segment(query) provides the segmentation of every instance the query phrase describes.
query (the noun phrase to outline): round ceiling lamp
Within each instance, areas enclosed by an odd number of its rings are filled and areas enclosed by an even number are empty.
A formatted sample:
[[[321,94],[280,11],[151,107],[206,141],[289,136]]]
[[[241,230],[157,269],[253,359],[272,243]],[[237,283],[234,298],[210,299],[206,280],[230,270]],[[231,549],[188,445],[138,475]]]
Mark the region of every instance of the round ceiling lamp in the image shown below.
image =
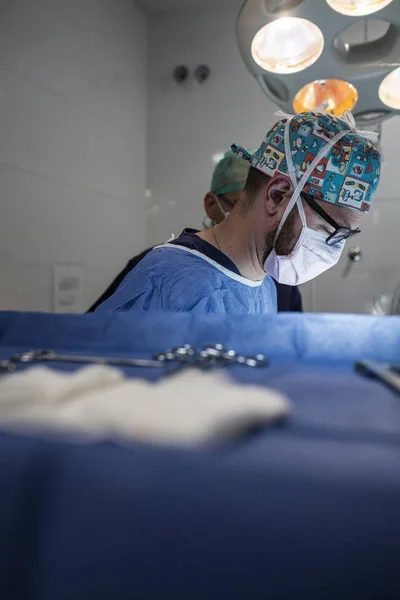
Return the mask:
[[[345,110],[353,110],[358,100],[358,93],[356,88],[351,84],[345,81],[337,79],[325,79],[323,80],[317,80],[307,84],[295,95],[293,102],[293,108],[296,113],[304,112],[314,110],[323,104],[326,111],[336,116],[341,116]]]
[[[299,112],[320,107],[340,116],[345,109],[352,109],[356,122],[366,127],[377,124],[396,114],[400,114],[399,99],[399,74],[391,74],[399,65],[400,29],[400,0],[244,0],[238,17],[236,30],[239,49],[245,64],[256,79],[265,95],[284,112]]]
[[[326,0],[329,6],[336,11],[344,15],[358,17],[372,14],[384,8],[390,4],[393,0]]]
[[[378,94],[380,99],[382,103],[391,108],[396,110],[400,110],[400,66],[387,75],[383,80],[380,85]]]
[[[304,70],[316,62],[321,55],[324,47],[324,37],[318,26],[306,19],[293,17],[284,17],[274,20],[262,27],[254,36],[251,46],[251,51],[254,61],[262,68],[272,73],[283,74],[295,73]]]

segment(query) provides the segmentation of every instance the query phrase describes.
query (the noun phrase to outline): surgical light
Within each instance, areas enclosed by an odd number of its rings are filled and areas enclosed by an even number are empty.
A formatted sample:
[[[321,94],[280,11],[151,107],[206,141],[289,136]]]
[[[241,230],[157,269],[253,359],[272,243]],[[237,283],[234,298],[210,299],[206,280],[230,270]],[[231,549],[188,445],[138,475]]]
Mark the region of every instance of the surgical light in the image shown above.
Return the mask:
[[[304,112],[314,110],[319,106],[323,105],[326,111],[337,116],[341,116],[345,110],[352,110],[356,104],[358,99],[358,94],[357,90],[352,84],[342,80],[336,79],[325,79],[313,81],[301,88],[294,98],[293,104],[293,108],[296,113]]]
[[[326,0],[329,6],[336,11],[344,15],[357,17],[370,15],[382,9],[390,4],[393,0]]]
[[[358,125],[364,130],[400,112],[398,101],[400,89],[398,75],[386,78],[399,64],[400,32],[400,0],[302,0],[244,0],[237,21],[237,37],[239,49],[245,64],[260,86],[264,94],[285,113],[302,112],[313,107],[340,115],[346,109],[351,109]],[[339,7],[342,12],[346,7],[350,14],[340,14]]]
[[[274,20],[261,28],[255,35],[251,46],[251,50],[254,61],[262,68],[272,73],[287,74],[299,72],[307,68],[317,61],[323,51],[324,43],[324,37],[318,26],[306,19],[293,17],[283,17]]]
[[[388,74],[383,80],[380,85],[378,93],[380,99],[382,103],[389,107],[393,109],[400,110],[400,67],[399,67]]]

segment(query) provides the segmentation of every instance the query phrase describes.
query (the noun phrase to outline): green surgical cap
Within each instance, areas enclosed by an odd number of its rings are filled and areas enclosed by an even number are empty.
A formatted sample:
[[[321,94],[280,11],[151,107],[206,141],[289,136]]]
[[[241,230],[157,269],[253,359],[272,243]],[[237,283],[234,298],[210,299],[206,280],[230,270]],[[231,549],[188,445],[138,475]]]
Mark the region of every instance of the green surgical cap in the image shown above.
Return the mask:
[[[228,151],[216,166],[212,178],[210,191],[214,194],[217,195],[225,194],[243,189],[245,185],[250,165],[250,164],[235,154],[231,151]]]

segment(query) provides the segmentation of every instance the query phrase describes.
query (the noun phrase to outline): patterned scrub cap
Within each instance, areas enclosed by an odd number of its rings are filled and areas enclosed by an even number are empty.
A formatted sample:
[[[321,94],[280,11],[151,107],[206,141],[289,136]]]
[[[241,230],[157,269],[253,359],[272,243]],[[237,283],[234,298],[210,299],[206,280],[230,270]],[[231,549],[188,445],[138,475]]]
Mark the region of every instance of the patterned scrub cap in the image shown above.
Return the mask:
[[[297,181],[299,181],[318,154],[322,151],[322,157],[305,182],[303,190],[317,199],[366,213],[371,206],[380,176],[381,155],[376,145],[377,137],[371,132],[357,131],[353,116],[347,110],[342,119],[326,113],[311,111],[292,116],[276,113],[282,117],[267,134],[259,149],[253,155],[238,145],[232,145],[232,150],[256,168],[271,177],[278,173],[289,176],[285,148],[285,124],[290,119],[288,139]],[[343,131],[347,132],[332,147],[328,147],[329,142]],[[321,149],[327,145],[327,154]]]

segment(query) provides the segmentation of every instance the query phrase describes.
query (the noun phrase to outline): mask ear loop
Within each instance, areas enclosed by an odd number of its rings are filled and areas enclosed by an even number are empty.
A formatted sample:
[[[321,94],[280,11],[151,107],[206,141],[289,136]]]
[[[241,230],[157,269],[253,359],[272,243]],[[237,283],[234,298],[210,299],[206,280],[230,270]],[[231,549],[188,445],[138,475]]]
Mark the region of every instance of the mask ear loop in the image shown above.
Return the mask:
[[[227,218],[230,213],[225,211],[224,211],[222,207],[219,199],[217,195],[216,198],[217,204],[220,210],[224,216],[225,220]]]

